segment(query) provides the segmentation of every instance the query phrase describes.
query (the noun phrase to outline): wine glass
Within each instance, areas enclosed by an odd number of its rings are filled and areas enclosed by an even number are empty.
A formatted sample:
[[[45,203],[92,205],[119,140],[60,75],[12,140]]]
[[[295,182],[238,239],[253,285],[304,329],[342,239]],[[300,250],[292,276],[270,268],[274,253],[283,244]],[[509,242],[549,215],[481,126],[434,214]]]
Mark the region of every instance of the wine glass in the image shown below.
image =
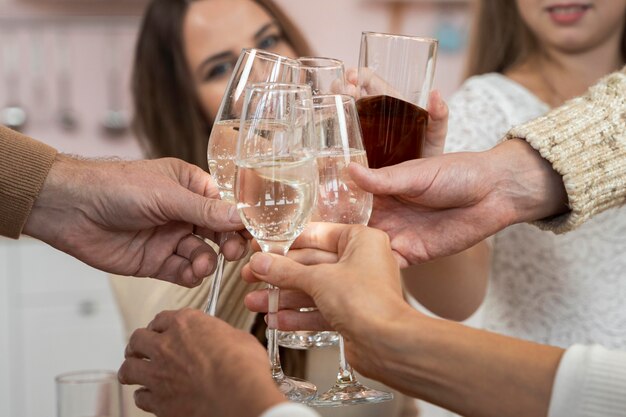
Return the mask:
[[[309,85],[313,95],[341,93],[345,90],[345,73],[343,61],[337,59],[322,57],[314,57],[310,56],[298,58],[298,83]],[[325,347],[337,345],[339,341],[339,333],[332,331],[279,331],[277,333],[278,344],[283,347],[295,349],[305,349]],[[310,308],[303,308],[299,311],[310,311]]]
[[[318,153],[316,159],[319,172],[319,180],[317,204],[313,220],[338,223],[366,225],[369,220],[373,203],[373,195],[358,187],[350,178],[347,167],[351,162],[367,166],[367,158],[362,142],[359,121],[353,97],[345,95],[323,95],[313,97],[313,105]],[[335,384],[327,391],[319,395],[309,403],[314,406],[335,406],[382,402],[392,400],[394,394],[366,387],[358,382],[350,365],[346,362],[343,338],[339,336],[340,355],[339,368]]]
[[[317,167],[315,162],[313,120],[309,86],[269,83],[251,86],[247,89],[240,127],[236,161],[237,171],[235,183],[235,196],[237,207],[246,228],[258,242],[263,252],[286,255],[292,243],[305,227],[309,220],[315,204],[318,179]],[[316,387],[309,382],[285,376],[281,367],[276,339],[276,329],[271,327],[278,309],[279,288],[269,285],[268,351],[272,375],[280,390],[289,400],[303,402],[310,400],[316,393]]]
[[[356,103],[363,134],[363,139],[370,167],[379,168],[421,157],[428,120],[427,105],[433,79],[438,44],[436,39],[369,32],[362,32],[358,76],[359,98]]]
[[[343,61],[332,58],[307,56],[309,57],[301,57],[297,59],[299,67],[298,73],[299,75],[298,83],[310,85],[313,96],[327,94],[339,94],[344,92],[345,88],[345,71]]]
[[[209,170],[218,187],[222,200],[234,203],[233,188],[235,173],[235,167],[234,163],[241,111],[244,99],[245,88],[251,84],[263,82],[291,82],[297,75],[298,65],[296,61],[270,52],[256,49],[243,49],[233,70],[212,128],[207,147],[207,157]],[[216,269],[209,293],[205,312],[210,315],[215,316],[223,273],[224,257],[221,251],[218,256]],[[223,234],[220,239],[220,246],[228,239],[229,234]]]
[[[61,374],[55,378],[57,398],[57,417],[123,417],[122,406],[122,390],[117,378],[117,373],[113,371],[80,371]]]

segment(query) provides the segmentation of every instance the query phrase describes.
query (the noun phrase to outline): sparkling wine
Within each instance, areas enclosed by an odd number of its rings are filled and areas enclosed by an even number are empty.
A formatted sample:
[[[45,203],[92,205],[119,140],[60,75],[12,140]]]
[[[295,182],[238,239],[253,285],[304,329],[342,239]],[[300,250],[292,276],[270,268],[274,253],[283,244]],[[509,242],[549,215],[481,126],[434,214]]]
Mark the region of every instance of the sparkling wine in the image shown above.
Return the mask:
[[[364,150],[348,149],[345,153],[343,149],[329,148],[319,153],[317,157],[317,164],[319,172],[319,182],[316,208],[312,220],[348,224],[367,224],[371,213],[373,196],[360,188],[351,180],[347,168],[350,162],[355,162],[367,166],[366,154]]]
[[[234,203],[234,184],[236,168],[234,160],[235,159],[240,122],[239,120],[226,120],[215,123],[212,129],[208,144],[207,155],[209,170],[218,187],[222,199]]]
[[[409,160],[421,157],[428,119],[428,112],[414,104],[392,97],[383,95],[360,98],[356,103],[363,135],[363,141],[367,154],[370,168],[378,168],[393,165]]]
[[[288,242],[294,240],[302,231],[308,222],[315,203],[318,172],[314,157],[290,156],[277,159],[255,159],[239,162],[236,180],[237,206],[246,227],[258,241]]]

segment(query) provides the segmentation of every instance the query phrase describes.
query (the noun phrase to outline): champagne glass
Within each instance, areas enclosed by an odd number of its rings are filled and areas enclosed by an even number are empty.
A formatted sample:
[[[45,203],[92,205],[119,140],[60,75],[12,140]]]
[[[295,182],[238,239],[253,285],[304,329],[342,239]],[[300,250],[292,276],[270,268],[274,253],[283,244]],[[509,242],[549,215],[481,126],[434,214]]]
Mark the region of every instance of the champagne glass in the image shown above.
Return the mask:
[[[356,102],[363,134],[363,139],[370,167],[379,168],[421,157],[428,120],[428,111],[427,106],[434,73],[438,43],[436,39],[369,32],[362,32],[358,76],[359,98]]]
[[[340,93],[344,91],[345,87],[345,73],[343,61],[337,59],[322,57],[300,57],[297,61],[299,65],[297,83],[310,85],[313,95]],[[337,345],[339,341],[339,333],[332,331],[325,331],[321,332],[313,331],[279,331],[277,333],[278,344],[283,347],[295,349],[305,349],[325,347]],[[310,311],[310,308],[302,308],[301,311]]]
[[[118,381],[116,371],[79,371],[59,375],[55,378],[57,397],[57,417],[123,417],[121,387]]]
[[[348,166],[351,162],[367,166],[367,158],[362,142],[359,121],[353,97],[345,95],[326,95],[313,97],[314,118],[319,150],[316,159],[319,172],[318,195],[314,220],[329,222],[351,224],[367,224],[372,210],[373,200],[372,194],[361,189],[351,180],[348,171]],[[344,339],[339,335],[340,356],[339,369],[335,384],[327,391],[310,402],[314,406],[336,406],[384,402],[392,399],[394,394],[366,387],[358,382],[351,367],[345,358]]]
[[[256,49],[243,49],[234,68],[229,81],[209,137],[207,155],[209,170],[218,187],[222,200],[234,203],[233,188],[235,173],[235,167],[234,163],[241,111],[244,99],[244,92],[246,87],[255,83],[268,82],[291,82],[297,75],[298,65],[296,61],[270,52]],[[205,312],[210,315],[215,316],[223,273],[224,257],[221,251],[218,256],[216,269],[209,293]],[[227,239],[230,234],[222,234],[220,241],[220,247]]]
[[[313,120],[309,86],[271,83],[251,86],[247,91],[240,126],[236,161],[237,171],[235,185],[235,198],[243,223],[259,244],[263,252],[286,255],[291,245],[307,224],[315,205],[318,177],[313,148]],[[316,393],[316,387],[309,382],[285,376],[281,368],[275,328],[272,328],[278,308],[279,289],[269,285],[268,351],[272,375],[280,390],[289,400],[303,402],[310,400]]]

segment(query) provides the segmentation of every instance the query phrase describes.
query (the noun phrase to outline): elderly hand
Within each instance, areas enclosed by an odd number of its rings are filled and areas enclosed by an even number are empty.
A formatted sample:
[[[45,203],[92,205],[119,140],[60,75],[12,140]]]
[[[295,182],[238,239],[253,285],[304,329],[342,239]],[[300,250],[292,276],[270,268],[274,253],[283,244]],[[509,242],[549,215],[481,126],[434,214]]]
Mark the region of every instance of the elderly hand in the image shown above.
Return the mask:
[[[149,276],[187,286],[194,286],[213,271],[216,261],[216,253],[201,237],[216,239],[216,232],[232,231],[242,229],[242,224],[234,206],[219,200],[219,194],[209,175],[198,167],[173,158],[134,162],[79,160],[58,154],[24,228],[24,233],[40,239],[96,268],[116,274],[143,277]],[[237,235],[222,246],[226,257],[231,260],[242,257],[246,246],[245,239]]]
[[[286,400],[278,390],[271,376],[266,351],[252,335],[234,328],[219,319],[205,315],[197,310],[186,309],[178,311],[166,311],[158,314],[146,329],[137,329],[131,337],[125,353],[126,358],[119,371],[119,380],[124,384],[137,384],[143,386],[135,392],[135,401],[138,407],[161,417],[257,417],[271,407]]]
[[[561,178],[543,158],[523,140],[509,140],[486,152],[474,153],[456,153],[409,161],[398,165],[375,170],[369,170],[356,164],[350,164],[350,175],[358,186],[375,194],[374,208],[369,225],[384,231],[390,236],[392,248],[397,255],[401,267],[424,262],[462,251],[511,224],[544,218],[567,210],[567,200]]]

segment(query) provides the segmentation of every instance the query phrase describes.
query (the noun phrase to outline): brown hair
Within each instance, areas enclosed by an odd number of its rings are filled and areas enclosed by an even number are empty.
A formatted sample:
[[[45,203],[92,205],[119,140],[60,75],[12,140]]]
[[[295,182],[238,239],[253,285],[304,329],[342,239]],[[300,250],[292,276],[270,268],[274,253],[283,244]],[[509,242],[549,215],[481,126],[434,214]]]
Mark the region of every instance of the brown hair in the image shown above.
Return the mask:
[[[213,122],[206,117],[201,108],[184,55],[182,33],[184,20],[189,4],[194,0],[152,0],[148,7],[142,22],[136,48],[132,79],[132,89],[135,113],[132,127],[149,157],[176,157],[197,165],[207,170],[206,152],[207,144]],[[264,8],[280,27],[286,40],[293,48],[298,55],[310,55],[310,48],[301,33],[281,9],[270,0],[253,0]]]
[[[501,73],[525,60],[538,49],[538,44],[536,39],[522,19],[515,0],[479,0],[474,12],[475,16],[470,44],[468,51],[468,61],[466,73],[466,77],[492,72],[497,72]],[[626,62],[626,29],[622,36],[621,54]]]

